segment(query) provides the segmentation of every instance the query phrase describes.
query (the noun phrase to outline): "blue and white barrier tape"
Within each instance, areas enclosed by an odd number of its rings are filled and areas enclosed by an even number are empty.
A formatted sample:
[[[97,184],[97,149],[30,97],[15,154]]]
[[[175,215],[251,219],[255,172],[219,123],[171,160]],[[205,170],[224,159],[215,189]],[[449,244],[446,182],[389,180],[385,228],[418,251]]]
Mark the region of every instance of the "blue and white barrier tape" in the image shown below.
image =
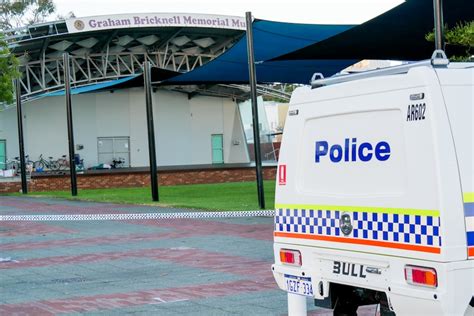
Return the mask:
[[[149,213],[127,214],[79,214],[57,215],[0,215],[0,222],[5,221],[30,221],[34,222],[51,221],[99,221],[110,220],[114,221],[127,220],[156,220],[179,219],[190,219],[213,218],[233,218],[256,217],[272,217],[276,214],[274,210],[259,210],[255,211],[233,211],[211,212],[188,212],[166,213]]]

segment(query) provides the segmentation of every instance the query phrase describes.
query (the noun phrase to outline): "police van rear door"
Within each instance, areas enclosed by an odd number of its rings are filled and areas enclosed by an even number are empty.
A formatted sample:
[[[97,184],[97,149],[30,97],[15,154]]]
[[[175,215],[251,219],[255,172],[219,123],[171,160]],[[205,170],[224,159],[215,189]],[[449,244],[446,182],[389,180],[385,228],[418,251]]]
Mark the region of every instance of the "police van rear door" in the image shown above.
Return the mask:
[[[465,259],[465,252],[460,251],[459,243],[454,247],[443,247],[455,240],[457,244],[462,233],[450,230],[450,237],[443,236],[443,229],[461,228],[464,223],[459,221],[443,226],[441,218],[445,186],[450,185],[460,195],[459,179],[455,176],[445,177],[445,183],[440,183],[440,175],[449,171],[440,171],[440,149],[445,151],[443,159],[456,159],[453,144],[445,139],[439,140],[434,132],[435,124],[447,124],[447,119],[441,120],[443,104],[442,97],[436,92],[433,71],[426,68],[411,74],[369,79],[335,85],[317,89],[301,88],[294,93],[286,123],[280,158],[276,195],[275,242],[306,245],[334,249],[441,261]],[[462,208],[462,204],[450,208]]]

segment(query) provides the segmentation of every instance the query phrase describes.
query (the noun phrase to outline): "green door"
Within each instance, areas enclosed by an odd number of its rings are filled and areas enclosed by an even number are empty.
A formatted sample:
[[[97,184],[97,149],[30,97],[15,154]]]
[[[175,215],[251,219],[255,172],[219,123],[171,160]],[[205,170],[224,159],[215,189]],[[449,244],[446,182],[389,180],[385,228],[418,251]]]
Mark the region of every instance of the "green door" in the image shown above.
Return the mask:
[[[212,151],[212,163],[215,164],[220,164],[224,163],[223,150],[223,135],[221,134],[214,134],[216,135],[211,135]]]
[[[4,140],[0,140],[0,169],[2,170],[6,169],[6,141]]]

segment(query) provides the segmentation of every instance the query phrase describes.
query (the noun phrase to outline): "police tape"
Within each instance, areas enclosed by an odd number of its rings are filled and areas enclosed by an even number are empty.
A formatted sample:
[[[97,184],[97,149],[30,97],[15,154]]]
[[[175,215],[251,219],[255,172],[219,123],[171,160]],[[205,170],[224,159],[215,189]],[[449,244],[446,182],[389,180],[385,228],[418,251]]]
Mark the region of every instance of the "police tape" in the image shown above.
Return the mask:
[[[78,214],[56,215],[0,215],[0,222],[10,221],[28,221],[32,222],[53,221],[106,221],[141,220],[157,220],[180,219],[194,219],[217,218],[234,218],[257,217],[272,217],[276,214],[274,210],[259,210],[255,211],[227,211],[205,212],[186,212],[164,213],[147,213],[125,214]]]

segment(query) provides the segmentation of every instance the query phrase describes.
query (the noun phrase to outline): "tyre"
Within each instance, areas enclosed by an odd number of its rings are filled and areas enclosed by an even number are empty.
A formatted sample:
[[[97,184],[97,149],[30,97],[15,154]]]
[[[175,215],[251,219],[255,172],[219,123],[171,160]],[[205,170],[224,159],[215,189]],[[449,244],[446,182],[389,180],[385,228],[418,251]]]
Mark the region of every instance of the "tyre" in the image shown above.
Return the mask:
[[[68,170],[69,168],[69,164],[67,160],[65,159],[59,159],[58,162],[58,170]]]
[[[57,170],[60,171],[65,170],[64,160],[63,159],[59,159],[56,161],[57,165]]]
[[[40,169],[44,171],[45,166],[43,162],[41,161],[35,161],[33,164],[34,169],[36,170]]]
[[[49,165],[49,169],[52,171],[57,171],[59,170],[59,166],[60,166],[58,161],[51,161]]]
[[[11,169],[18,170],[18,163],[15,161],[9,161],[11,162],[7,162],[6,165],[6,169]]]

